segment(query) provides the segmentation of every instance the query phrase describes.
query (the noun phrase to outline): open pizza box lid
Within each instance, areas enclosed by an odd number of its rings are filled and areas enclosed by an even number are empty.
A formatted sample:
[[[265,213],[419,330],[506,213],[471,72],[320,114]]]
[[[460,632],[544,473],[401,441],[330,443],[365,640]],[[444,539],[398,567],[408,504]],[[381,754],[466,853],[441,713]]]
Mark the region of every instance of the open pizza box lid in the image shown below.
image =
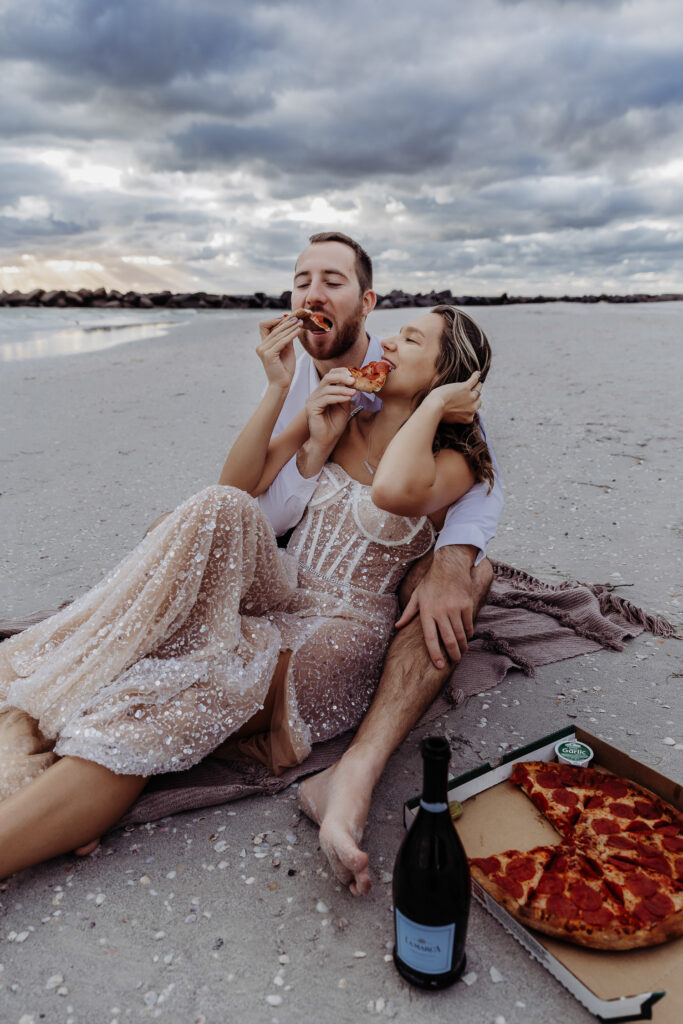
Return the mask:
[[[524,927],[473,880],[473,893],[486,910],[593,1014],[605,1021],[653,1020],[658,1024],[679,1024],[683,1019],[683,938],[655,947],[624,952],[587,949],[557,940]],[[570,726],[508,753],[493,767],[488,763],[449,781],[449,799],[463,803],[463,816],[457,820],[457,830],[468,857],[484,857],[509,849],[526,850],[560,840],[556,831],[521,791],[508,780],[514,764],[521,761],[556,760],[555,745],[560,739],[575,738],[588,744],[596,754],[590,767],[604,768],[647,788],[683,812],[682,787],[581,728]],[[403,817],[407,828],[419,807],[419,795],[406,802]]]

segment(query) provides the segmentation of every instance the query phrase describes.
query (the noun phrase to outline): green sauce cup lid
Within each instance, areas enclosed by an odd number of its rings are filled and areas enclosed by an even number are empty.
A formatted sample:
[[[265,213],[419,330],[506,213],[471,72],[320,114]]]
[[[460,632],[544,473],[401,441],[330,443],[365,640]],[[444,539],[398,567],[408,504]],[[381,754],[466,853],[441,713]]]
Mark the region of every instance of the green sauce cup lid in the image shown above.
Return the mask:
[[[595,754],[592,749],[586,744],[575,739],[570,738],[557,743],[555,747],[555,752],[560,763],[578,766],[587,766]]]

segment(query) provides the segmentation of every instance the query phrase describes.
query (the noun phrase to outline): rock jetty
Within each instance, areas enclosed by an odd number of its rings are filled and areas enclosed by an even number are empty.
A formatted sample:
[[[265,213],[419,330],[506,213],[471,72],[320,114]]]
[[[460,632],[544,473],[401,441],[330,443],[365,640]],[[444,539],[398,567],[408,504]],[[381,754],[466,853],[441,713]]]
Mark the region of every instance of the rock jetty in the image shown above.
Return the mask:
[[[17,292],[0,292],[0,306],[9,307],[29,306],[34,307],[71,307],[143,309],[273,309],[290,310],[291,292],[286,291],[275,297],[259,292],[248,295],[229,295],[203,292],[185,293],[173,293],[168,290],[148,293],[122,292],[101,287],[97,289],[61,290],[36,289],[27,293]],[[451,290],[411,293],[396,289],[386,294],[378,294],[377,309],[417,307],[429,307],[440,304],[484,306],[531,303],[571,302],[586,303],[639,303],[683,300],[683,293],[617,295],[549,296],[511,296],[506,293],[496,296],[453,295]]]

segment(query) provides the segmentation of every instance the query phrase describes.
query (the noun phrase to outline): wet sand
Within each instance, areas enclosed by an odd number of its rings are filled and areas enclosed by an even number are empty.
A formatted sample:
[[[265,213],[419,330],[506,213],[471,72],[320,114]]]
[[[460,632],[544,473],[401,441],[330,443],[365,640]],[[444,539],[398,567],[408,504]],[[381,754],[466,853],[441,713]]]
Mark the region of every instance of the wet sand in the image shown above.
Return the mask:
[[[402,802],[419,788],[418,738],[441,730],[451,739],[453,773],[496,757],[505,743],[520,744],[569,723],[580,724],[668,775],[682,781],[680,706],[681,644],[644,635],[620,653],[603,652],[547,666],[531,680],[513,672],[504,685],[414,733],[394,756],[378,789],[366,836],[376,881],[369,899],[354,899],[330,877],[312,825],[298,813],[293,790],[110,835],[96,854],[80,862],[68,856],[9,880],[2,892],[0,1017],[4,1020],[124,1021],[128,1020],[290,1022],[394,1017],[409,1022],[539,1022],[564,1019],[581,1024],[594,1019],[475,904],[467,949],[473,984],[426,996],[408,989],[389,962],[392,939],[389,874],[402,834]],[[490,554],[549,580],[569,578],[624,584],[624,596],[681,626],[680,347],[683,306],[663,303],[643,306],[522,306],[473,309],[494,346],[494,366],[483,396],[487,428],[503,472],[507,504]],[[158,515],[217,478],[228,447],[261,393],[261,370],[253,352],[259,313],[204,315],[161,336],[85,354],[4,363],[0,375],[0,615],[18,615],[77,596],[117,562]],[[387,335],[411,317],[405,310],[374,313],[370,328]],[[496,967],[504,980],[493,982],[489,968]]]

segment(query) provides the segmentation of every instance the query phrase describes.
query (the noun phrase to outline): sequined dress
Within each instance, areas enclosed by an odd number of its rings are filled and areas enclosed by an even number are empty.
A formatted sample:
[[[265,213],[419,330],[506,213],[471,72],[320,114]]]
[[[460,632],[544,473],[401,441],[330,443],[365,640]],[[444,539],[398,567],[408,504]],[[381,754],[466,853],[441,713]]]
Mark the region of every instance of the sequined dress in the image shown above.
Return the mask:
[[[354,480],[337,464],[326,464],[313,497],[285,552],[279,549],[270,526],[253,498],[231,487],[212,486],[191,497],[159,524],[102,582],[59,613],[0,644],[0,796],[5,796],[60,756],[71,755],[95,761],[120,774],[150,775],[189,768],[213,751],[262,708],[282,651],[292,651],[282,688],[284,726],[294,761],[303,761],[313,744],[358,725],[374,692],[397,613],[396,589],[408,566],[432,547],[435,532],[428,518],[406,518],[382,511],[372,503],[369,487]]]

